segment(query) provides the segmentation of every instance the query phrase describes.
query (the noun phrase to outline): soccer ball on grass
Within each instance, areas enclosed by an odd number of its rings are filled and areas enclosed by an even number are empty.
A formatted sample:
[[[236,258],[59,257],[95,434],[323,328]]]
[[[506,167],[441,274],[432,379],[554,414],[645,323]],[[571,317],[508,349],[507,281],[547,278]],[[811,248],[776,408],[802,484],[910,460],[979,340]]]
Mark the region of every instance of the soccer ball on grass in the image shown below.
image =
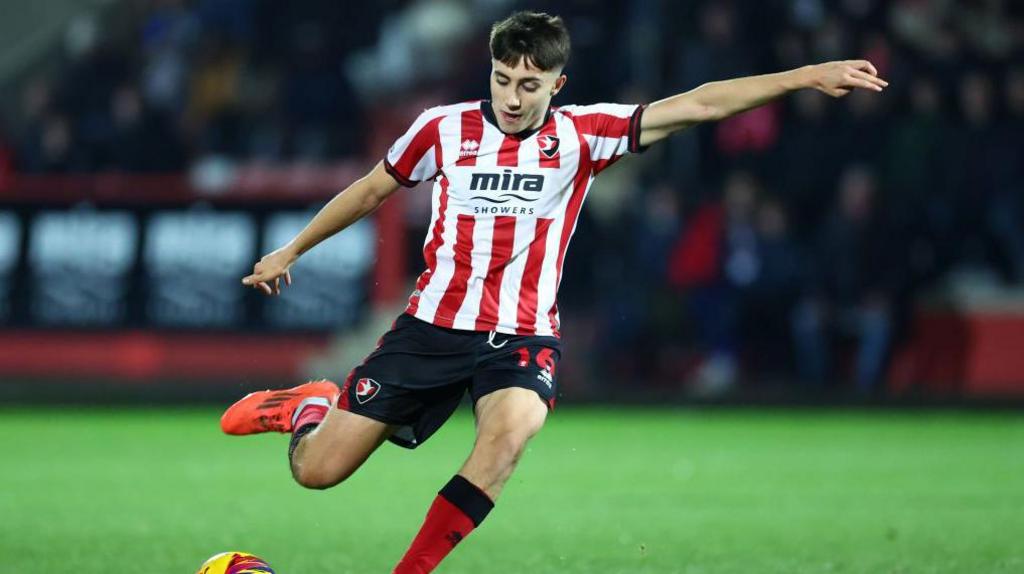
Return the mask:
[[[274,574],[273,570],[263,559],[244,552],[224,552],[211,557],[199,568],[197,574]]]

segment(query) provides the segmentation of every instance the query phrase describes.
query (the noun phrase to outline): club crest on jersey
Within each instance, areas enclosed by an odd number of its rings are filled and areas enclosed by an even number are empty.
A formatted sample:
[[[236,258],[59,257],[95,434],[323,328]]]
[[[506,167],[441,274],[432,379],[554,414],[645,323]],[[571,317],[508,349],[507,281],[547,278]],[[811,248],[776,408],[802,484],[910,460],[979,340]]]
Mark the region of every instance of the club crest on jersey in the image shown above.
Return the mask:
[[[480,146],[478,141],[473,139],[466,139],[461,143],[459,155],[462,158],[476,156]]]
[[[538,140],[540,151],[548,158],[553,158],[558,153],[559,145],[559,138],[554,136],[546,135],[540,137]]]
[[[373,379],[367,378],[362,378],[357,381],[356,390],[356,398],[359,404],[364,404],[376,396],[382,386]]]

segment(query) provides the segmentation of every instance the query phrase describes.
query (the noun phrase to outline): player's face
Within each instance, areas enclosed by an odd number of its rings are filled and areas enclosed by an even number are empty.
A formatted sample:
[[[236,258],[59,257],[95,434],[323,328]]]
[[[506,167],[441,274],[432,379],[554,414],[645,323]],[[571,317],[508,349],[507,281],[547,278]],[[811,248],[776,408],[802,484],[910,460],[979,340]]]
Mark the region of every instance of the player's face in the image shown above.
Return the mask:
[[[524,57],[514,68],[496,60],[492,60],[492,72],[490,80],[491,103],[500,128],[504,133],[516,133],[526,130],[539,128],[543,122],[552,97],[560,91],[567,77],[558,70],[543,71],[531,66]]]

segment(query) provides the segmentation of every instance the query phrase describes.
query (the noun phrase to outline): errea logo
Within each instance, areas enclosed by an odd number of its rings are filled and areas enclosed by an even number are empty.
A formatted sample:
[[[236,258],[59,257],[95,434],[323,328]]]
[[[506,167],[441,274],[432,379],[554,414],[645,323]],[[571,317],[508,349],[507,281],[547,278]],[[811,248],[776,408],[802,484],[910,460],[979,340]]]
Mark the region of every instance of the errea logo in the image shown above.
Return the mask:
[[[479,142],[473,139],[466,139],[461,143],[459,155],[462,158],[476,156],[480,147]]]

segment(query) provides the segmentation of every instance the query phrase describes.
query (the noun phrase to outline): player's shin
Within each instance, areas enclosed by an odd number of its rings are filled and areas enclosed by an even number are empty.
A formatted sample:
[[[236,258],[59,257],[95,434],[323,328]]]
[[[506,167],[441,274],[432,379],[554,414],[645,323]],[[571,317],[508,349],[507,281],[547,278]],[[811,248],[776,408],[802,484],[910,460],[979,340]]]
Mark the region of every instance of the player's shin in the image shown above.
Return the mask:
[[[428,512],[425,521],[410,547],[394,570],[392,574],[424,574],[432,571],[456,545],[481,523],[494,506],[493,501],[479,488],[460,475],[455,475],[439,492]]]

